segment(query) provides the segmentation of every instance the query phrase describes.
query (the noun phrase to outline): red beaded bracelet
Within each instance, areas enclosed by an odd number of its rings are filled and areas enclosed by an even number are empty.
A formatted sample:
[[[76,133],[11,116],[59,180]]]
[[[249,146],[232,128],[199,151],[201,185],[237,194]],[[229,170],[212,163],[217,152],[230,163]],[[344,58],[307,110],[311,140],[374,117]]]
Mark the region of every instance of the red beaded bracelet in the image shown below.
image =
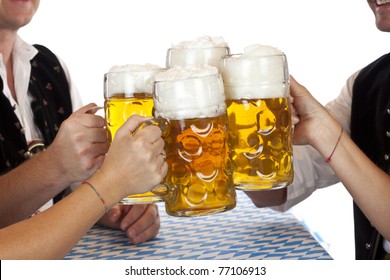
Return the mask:
[[[341,128],[341,131],[336,143],[329,157],[325,158],[325,160],[328,164],[330,162],[333,155],[338,145],[344,130],[342,126]]]

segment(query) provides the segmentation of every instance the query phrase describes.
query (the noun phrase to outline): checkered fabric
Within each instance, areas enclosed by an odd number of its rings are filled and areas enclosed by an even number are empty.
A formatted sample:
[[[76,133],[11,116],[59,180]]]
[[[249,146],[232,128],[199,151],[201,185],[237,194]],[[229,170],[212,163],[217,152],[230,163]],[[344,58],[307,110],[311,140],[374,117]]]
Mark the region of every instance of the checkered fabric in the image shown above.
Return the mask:
[[[161,227],[158,236],[154,239],[139,245],[133,245],[129,243],[125,234],[119,230],[113,230],[95,226],[86,234],[65,259],[107,259],[160,260],[164,259],[181,260],[196,259],[200,260],[261,259],[273,260],[290,259],[298,260],[309,259],[317,259],[330,260],[331,258],[327,252],[291,213],[279,213],[266,208],[262,209],[256,208],[246,195],[238,190],[237,205],[233,210],[222,213],[201,217],[193,217],[189,218],[168,216],[165,212],[164,203],[158,203],[161,219]]]

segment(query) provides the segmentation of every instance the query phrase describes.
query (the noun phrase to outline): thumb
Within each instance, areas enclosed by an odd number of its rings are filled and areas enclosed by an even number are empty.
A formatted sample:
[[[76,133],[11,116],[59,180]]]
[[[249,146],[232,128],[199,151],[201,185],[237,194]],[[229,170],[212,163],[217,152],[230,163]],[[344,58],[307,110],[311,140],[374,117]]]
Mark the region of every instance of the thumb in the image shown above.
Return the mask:
[[[146,120],[148,119],[148,118],[137,115],[132,115],[122,126],[117,132],[118,135],[118,133],[123,134],[123,133],[128,134],[129,130],[131,133],[131,134],[135,132],[138,127]]]
[[[290,87],[291,93],[290,93],[293,98],[296,97],[298,98],[301,97],[310,95],[309,91],[302,85],[297,82],[294,77],[290,75]]]

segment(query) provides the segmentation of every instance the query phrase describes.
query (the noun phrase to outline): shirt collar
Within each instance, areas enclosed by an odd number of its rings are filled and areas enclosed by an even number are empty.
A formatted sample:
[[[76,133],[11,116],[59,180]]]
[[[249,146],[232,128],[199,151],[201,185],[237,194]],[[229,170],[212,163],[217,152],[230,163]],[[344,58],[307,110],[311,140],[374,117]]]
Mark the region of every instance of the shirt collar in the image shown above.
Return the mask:
[[[34,58],[38,51],[35,47],[29,44],[24,41],[17,35],[14,45],[13,50],[14,56],[20,57],[22,59],[20,60],[25,60],[29,61],[33,58]]]

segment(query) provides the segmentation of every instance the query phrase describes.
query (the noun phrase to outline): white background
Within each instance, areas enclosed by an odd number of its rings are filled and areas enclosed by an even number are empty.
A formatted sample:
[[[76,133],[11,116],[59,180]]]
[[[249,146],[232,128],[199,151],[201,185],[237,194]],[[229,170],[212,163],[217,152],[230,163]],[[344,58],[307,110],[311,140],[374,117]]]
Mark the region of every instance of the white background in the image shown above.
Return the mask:
[[[191,40],[203,35],[223,36],[230,46],[232,54],[241,52],[244,47],[256,43],[272,45],[286,53],[291,74],[308,88],[319,101],[324,104],[338,95],[346,79],[354,72],[388,51],[389,36],[376,29],[373,15],[365,0],[331,0],[323,1],[301,0],[156,0],[42,0],[39,10],[31,23],[20,31],[20,35],[29,43],[40,43],[50,48],[67,63],[85,103],[90,102],[103,103],[103,75],[112,65],[134,63],[140,64],[151,63],[164,66],[166,50],[173,44],[185,40]],[[353,259],[352,202],[341,184],[319,191],[303,203],[293,209],[293,213],[305,222],[310,229],[322,239],[325,246],[336,260],[344,260]]]

